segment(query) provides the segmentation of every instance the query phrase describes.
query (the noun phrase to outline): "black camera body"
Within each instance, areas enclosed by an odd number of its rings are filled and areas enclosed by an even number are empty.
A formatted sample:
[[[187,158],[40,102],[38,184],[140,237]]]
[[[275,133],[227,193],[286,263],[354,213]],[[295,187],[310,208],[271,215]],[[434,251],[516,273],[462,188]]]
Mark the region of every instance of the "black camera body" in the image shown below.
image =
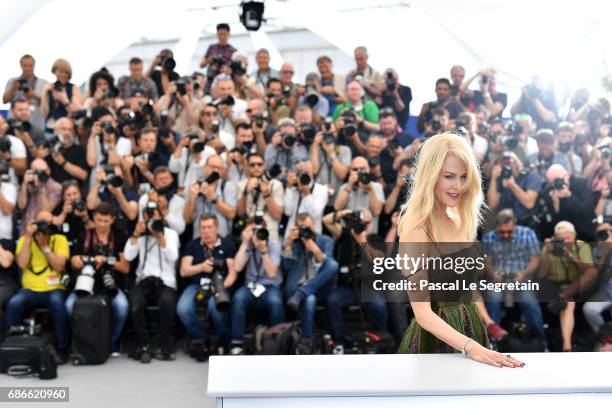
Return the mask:
[[[35,170],[33,171],[36,178],[41,184],[46,184],[49,179],[49,174],[47,173],[43,170]],[[33,185],[34,183],[34,181],[29,182]]]
[[[307,226],[299,226],[299,238],[307,240],[314,239],[315,234],[313,230]]]
[[[353,111],[349,110],[342,113],[342,117],[344,121],[344,132],[347,136],[351,136],[355,134],[357,130],[356,119],[356,115]]]
[[[358,171],[358,180],[361,184],[366,185],[375,179],[373,177],[368,171],[362,169]]]
[[[10,152],[11,146],[11,141],[6,137],[0,137],[0,153],[3,153]]]
[[[366,223],[362,219],[362,211],[354,211],[350,213],[343,216],[342,218],[344,221],[347,228],[353,231],[358,234],[362,233],[366,227]]]
[[[294,146],[297,140],[296,136],[295,135],[291,133],[286,132],[281,134],[281,137],[283,142],[286,146],[290,148]]]
[[[81,200],[73,200],[72,203],[73,211],[77,211],[81,212],[85,210],[86,208],[85,203]]]
[[[37,227],[36,231],[37,233],[41,233],[47,235],[52,235],[58,232],[56,226],[46,221],[42,220],[38,220],[33,222],[36,226]]]
[[[31,128],[32,127],[30,122],[28,121],[21,121],[14,118],[11,118],[7,121],[10,127],[13,131],[24,132],[30,132]]]
[[[241,76],[246,74],[246,70],[243,63],[241,61],[233,60],[229,65],[229,66],[232,71],[232,75],[235,76]]]
[[[161,65],[165,71],[169,72],[173,72],[176,66],[176,63],[172,56],[167,56],[162,60]]]
[[[563,178],[556,178],[553,182],[553,188],[556,190],[562,190],[564,189],[565,183]]]
[[[318,127],[312,124],[308,123],[303,123],[300,127],[300,132],[301,140],[305,143],[303,144],[310,145],[314,141],[316,134],[319,130]]]
[[[562,239],[555,238],[551,239],[553,247],[552,250],[552,254],[555,256],[562,256],[564,252],[565,245],[565,241]]]

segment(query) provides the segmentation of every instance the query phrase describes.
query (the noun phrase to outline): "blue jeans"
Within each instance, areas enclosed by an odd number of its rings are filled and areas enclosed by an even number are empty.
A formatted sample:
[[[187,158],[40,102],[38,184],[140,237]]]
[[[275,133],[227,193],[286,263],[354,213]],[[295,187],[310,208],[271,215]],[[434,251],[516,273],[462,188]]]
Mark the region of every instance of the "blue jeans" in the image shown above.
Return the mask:
[[[327,307],[332,339],[336,342],[342,341],[342,309],[354,305],[360,305],[359,294],[353,288],[345,287],[336,287],[329,295],[327,299]],[[372,294],[376,299],[376,301],[370,302],[362,302],[371,318],[375,328],[382,331],[388,331],[388,312],[385,300],[381,294],[379,292]]]
[[[243,286],[236,291],[232,300],[231,309],[231,329],[232,341],[241,343],[244,339],[244,333],[246,321],[246,312],[249,307],[253,307],[260,308],[265,307],[269,313],[269,325],[272,326],[284,322],[284,306],[282,294],[279,288],[272,286],[266,286],[266,291],[258,298],[255,297],[247,286]]]
[[[333,286],[334,279],[338,271],[338,266],[337,262],[326,259],[315,276],[306,282],[297,286],[296,291],[300,291],[304,293],[305,297],[300,309],[300,316],[302,332],[303,339],[311,339],[313,332],[317,301],[320,299],[325,299],[329,294]]]
[[[205,339],[208,337],[205,329],[197,314],[197,302],[196,298],[199,288],[198,284],[190,284],[184,290],[178,301],[176,310],[177,314],[189,336],[193,339]],[[221,312],[217,310],[214,296],[208,295],[205,301],[212,321],[214,333],[219,337],[226,338],[230,338],[230,315],[229,311]]]
[[[112,336],[111,334],[113,351],[118,351],[118,347],[117,342],[121,334],[129,313],[129,305],[127,297],[124,292],[119,289],[117,295],[111,300],[111,304],[113,319]],[[65,301],[65,306],[68,316],[72,316],[73,307],[77,297],[76,293],[72,292]]]
[[[60,289],[44,292],[36,292],[22,288],[11,298],[7,305],[5,313],[5,330],[9,330],[10,326],[22,324],[23,317],[26,312],[39,307],[43,307],[49,309],[52,317],[57,350],[63,352],[67,351],[69,342],[69,321],[64,305],[65,291]]]
[[[539,336],[544,337],[543,318],[541,309],[534,293],[530,291],[514,291],[515,300],[518,302],[527,324],[530,328],[532,333]],[[503,305],[503,292],[486,291],[486,297],[487,301],[486,306],[488,312],[494,322],[498,324],[501,322]]]

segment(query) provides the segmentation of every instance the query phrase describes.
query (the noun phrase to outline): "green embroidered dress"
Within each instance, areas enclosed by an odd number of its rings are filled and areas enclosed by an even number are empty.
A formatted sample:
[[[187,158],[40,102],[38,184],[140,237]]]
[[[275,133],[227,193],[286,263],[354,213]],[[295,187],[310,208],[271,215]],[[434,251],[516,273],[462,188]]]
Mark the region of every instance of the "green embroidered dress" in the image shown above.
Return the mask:
[[[431,304],[432,310],[457,331],[473,339],[485,347],[490,348],[490,344],[486,333],[486,329],[481,319],[475,304],[472,300],[473,293],[465,291],[457,291],[436,297],[435,293],[431,292]],[[415,318],[413,318],[407,330],[399,347],[398,353],[452,353],[458,351],[419,326]],[[447,256],[476,256],[473,246]],[[461,277],[467,281],[474,281],[478,275],[475,270],[467,270]],[[440,271],[429,271],[430,281],[432,276],[440,276]],[[447,274],[446,279],[450,279]]]

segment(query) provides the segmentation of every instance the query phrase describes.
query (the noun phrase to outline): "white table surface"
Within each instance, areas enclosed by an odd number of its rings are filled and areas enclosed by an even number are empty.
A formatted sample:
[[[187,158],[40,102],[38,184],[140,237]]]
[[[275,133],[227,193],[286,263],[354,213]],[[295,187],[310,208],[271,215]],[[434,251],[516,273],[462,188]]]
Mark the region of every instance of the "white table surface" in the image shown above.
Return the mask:
[[[303,397],[366,397],[519,394],[612,393],[612,353],[528,353],[512,355],[526,362],[526,366],[522,368],[498,368],[478,363],[457,354],[325,355],[301,356],[212,356],[210,360],[207,394],[212,397],[237,398],[265,397],[270,398]]]

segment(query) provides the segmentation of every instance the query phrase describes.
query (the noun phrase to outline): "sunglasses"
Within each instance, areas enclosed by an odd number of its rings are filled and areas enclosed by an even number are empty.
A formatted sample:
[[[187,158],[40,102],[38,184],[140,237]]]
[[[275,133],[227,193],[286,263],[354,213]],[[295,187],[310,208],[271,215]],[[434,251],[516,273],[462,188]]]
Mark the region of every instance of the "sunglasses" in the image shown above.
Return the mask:
[[[359,172],[360,171],[367,171],[367,169],[365,168],[351,168],[351,171]]]
[[[251,168],[258,167],[263,167],[264,165],[264,163],[262,162],[252,162],[254,163],[249,163],[249,167],[253,167]]]

